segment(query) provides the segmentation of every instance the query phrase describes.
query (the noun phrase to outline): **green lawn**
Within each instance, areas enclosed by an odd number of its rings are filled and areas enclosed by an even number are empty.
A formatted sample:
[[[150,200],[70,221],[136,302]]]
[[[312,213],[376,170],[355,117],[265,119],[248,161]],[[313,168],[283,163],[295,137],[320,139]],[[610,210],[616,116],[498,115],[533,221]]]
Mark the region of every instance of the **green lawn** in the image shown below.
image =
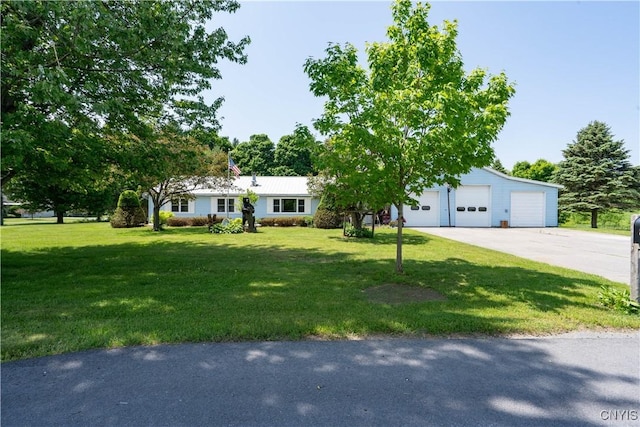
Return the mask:
[[[349,240],[342,237],[341,231],[306,228],[261,228],[257,234],[211,235],[203,228],[174,228],[158,234],[146,229],[112,229],[107,223],[93,223],[14,225],[10,222],[0,229],[2,241],[2,285],[1,289],[2,361],[95,348],[180,342],[327,338],[331,339],[384,334],[405,335],[548,333],[587,328],[640,328],[640,316],[613,312],[598,305],[597,294],[602,284],[624,288],[604,279],[406,230],[405,241],[405,275],[394,274],[395,230],[377,229],[375,239]],[[417,287],[429,287],[446,296],[448,300],[394,304],[369,303],[363,289],[387,283],[407,284]]]

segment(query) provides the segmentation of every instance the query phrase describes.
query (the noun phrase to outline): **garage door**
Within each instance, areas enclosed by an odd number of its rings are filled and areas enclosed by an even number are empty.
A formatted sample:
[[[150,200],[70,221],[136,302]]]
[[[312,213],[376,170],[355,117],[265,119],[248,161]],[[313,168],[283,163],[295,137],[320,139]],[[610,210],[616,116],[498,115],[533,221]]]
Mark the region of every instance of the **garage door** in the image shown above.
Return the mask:
[[[512,192],[510,205],[511,211],[511,216],[510,225],[513,227],[545,227],[545,197],[544,192]]]
[[[416,206],[405,205],[403,209],[406,221],[405,226],[412,227],[439,227],[439,192],[435,191],[429,191],[416,198],[420,203]]]
[[[455,190],[455,225],[458,227],[490,227],[490,221],[491,217],[490,208],[490,186],[462,186]]]

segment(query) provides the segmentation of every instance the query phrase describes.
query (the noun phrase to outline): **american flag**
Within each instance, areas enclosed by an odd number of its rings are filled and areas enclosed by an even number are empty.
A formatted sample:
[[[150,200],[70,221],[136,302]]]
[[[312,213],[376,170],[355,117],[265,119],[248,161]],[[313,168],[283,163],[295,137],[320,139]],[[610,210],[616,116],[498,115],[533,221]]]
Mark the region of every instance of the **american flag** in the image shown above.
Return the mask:
[[[233,161],[229,156],[228,166],[229,170],[231,170],[237,178],[241,173],[241,172],[239,168]]]

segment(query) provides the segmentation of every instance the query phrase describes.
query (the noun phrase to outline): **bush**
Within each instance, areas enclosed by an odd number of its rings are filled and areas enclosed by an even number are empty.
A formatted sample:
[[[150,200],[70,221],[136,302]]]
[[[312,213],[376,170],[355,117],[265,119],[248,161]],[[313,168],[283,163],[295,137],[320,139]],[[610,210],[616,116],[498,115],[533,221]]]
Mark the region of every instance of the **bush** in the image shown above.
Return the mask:
[[[169,219],[175,216],[174,215],[172,212],[166,211],[160,211],[159,214],[160,225],[167,225]]]
[[[322,207],[319,207],[316,212],[313,218],[313,223],[316,228],[327,229],[340,228],[342,224],[342,218],[340,214]]]
[[[196,226],[208,226],[208,219],[205,217],[177,217],[173,216],[168,218],[166,222],[167,225],[173,227]]]
[[[344,235],[348,237],[365,238],[372,238],[373,236],[373,232],[371,229],[365,228],[356,228],[351,225],[347,225],[344,232]]]
[[[140,204],[140,201],[137,193],[131,190],[126,190],[121,193],[116,210],[111,218],[110,223],[113,228],[122,228],[139,227],[144,225],[146,221],[146,216]]]
[[[198,227],[203,226],[207,226],[208,224],[208,218],[206,217],[195,217],[191,218],[191,226],[196,226]]]
[[[262,218],[257,222],[262,226],[266,227],[273,226],[288,227],[295,226],[299,226],[304,227],[309,225],[310,221],[311,220],[307,219],[312,217],[277,217],[275,218]]]
[[[190,219],[189,218],[179,217],[175,217],[175,216],[167,219],[167,225],[171,227],[182,227],[191,225]]]
[[[610,287],[602,286],[598,296],[598,298],[601,304],[606,307],[629,314],[639,313],[640,309],[640,304],[630,298],[629,289],[620,290]]]
[[[242,218],[236,218],[231,220],[227,224],[222,223],[218,223],[211,226],[210,231],[215,234],[239,234],[244,232],[242,224]]]

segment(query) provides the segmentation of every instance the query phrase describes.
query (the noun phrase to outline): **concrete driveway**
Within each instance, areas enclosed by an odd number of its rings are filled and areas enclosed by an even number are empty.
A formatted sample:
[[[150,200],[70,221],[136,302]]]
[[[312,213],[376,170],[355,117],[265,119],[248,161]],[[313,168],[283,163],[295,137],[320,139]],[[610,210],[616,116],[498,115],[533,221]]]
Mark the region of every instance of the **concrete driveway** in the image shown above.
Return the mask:
[[[631,237],[556,228],[454,228],[443,227],[439,228],[411,228],[430,234],[515,255],[521,257],[596,275],[628,285],[630,281],[631,249]]]

